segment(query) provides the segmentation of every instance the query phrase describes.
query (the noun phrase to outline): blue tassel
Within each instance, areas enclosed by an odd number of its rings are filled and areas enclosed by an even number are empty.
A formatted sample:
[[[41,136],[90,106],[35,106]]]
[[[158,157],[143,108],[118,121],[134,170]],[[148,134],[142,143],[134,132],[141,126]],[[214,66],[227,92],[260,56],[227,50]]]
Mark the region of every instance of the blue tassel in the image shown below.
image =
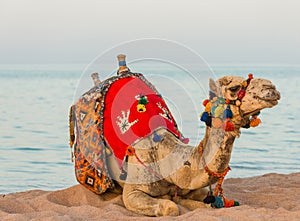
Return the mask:
[[[156,132],[155,130],[153,136],[153,141],[156,142],[160,142],[162,140],[161,136],[159,136]]]
[[[230,118],[230,119],[233,118],[233,114],[230,108],[230,105],[228,105],[224,112],[224,117],[225,119]]]
[[[211,204],[212,207],[217,208],[223,208],[224,207],[224,203],[221,196],[217,196],[219,197],[215,197],[215,202]]]
[[[208,112],[203,112],[200,119],[201,121],[206,122],[206,121],[209,116]]]

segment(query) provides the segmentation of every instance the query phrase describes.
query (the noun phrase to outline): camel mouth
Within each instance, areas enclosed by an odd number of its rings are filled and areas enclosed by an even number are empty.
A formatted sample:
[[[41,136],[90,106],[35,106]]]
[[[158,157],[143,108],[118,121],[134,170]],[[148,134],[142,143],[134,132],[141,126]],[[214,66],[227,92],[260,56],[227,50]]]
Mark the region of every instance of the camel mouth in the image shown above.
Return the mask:
[[[256,115],[261,111],[258,109],[255,110],[250,112],[244,113],[243,117],[244,115],[244,117],[248,117]]]
[[[280,92],[276,90],[276,87],[272,84],[267,84],[263,85],[262,95],[257,95],[256,97],[261,100],[269,103],[273,106],[277,105],[281,97]]]
[[[258,108],[254,110],[244,113],[244,116],[248,116],[247,117],[255,115],[262,109],[265,108],[271,108],[277,105],[281,97],[280,92],[276,90],[275,86],[271,85],[264,85],[263,90],[264,91],[262,95],[257,95],[253,97],[264,102],[263,106],[265,107],[261,108]]]
[[[277,105],[279,100],[280,100],[281,97],[279,92],[275,89],[274,90],[270,90],[267,94],[263,96],[259,96],[258,94],[257,98],[259,99],[270,103],[274,105]]]

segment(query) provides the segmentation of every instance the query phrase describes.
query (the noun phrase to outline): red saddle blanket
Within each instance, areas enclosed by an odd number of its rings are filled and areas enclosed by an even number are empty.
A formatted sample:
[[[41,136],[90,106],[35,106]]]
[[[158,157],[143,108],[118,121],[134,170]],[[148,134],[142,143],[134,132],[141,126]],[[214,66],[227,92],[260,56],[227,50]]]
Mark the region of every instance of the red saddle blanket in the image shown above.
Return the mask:
[[[149,136],[155,130],[159,128],[166,128],[176,136],[181,139],[181,135],[178,129],[176,123],[171,113],[162,97],[157,92],[153,86],[140,75],[128,75],[127,77],[121,78],[111,84],[105,96],[103,119],[103,134],[108,145],[113,149],[114,153],[120,164],[124,158],[128,146],[133,144],[142,138]]]

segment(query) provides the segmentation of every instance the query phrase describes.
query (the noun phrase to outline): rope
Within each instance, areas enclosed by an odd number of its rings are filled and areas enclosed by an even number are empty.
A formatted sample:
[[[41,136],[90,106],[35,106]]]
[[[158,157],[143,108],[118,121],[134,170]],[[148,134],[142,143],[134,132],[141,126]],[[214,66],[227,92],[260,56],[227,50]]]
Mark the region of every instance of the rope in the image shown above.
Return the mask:
[[[141,160],[136,154],[135,152],[134,155],[140,164],[145,167],[148,171],[149,172],[155,176],[160,180],[164,179],[162,178],[164,177],[159,176],[161,175],[159,174],[150,167],[144,164]]]
[[[152,174],[160,180],[164,179],[163,178],[162,176],[155,171],[150,167],[144,164],[144,163],[137,155],[134,148],[132,146],[128,146],[127,150],[126,151],[126,155],[131,156],[135,156],[138,162],[147,169],[148,172]]]
[[[198,147],[198,150],[201,158],[202,158],[202,162],[205,172],[210,176],[216,177],[218,180],[214,191],[214,195],[217,196],[219,195],[223,197],[223,191],[224,193],[222,186],[224,179],[227,174],[231,168],[228,166],[224,171],[220,173],[211,171],[206,164],[204,158],[201,157],[203,156],[203,142],[201,141]],[[211,184],[210,185],[211,187]]]

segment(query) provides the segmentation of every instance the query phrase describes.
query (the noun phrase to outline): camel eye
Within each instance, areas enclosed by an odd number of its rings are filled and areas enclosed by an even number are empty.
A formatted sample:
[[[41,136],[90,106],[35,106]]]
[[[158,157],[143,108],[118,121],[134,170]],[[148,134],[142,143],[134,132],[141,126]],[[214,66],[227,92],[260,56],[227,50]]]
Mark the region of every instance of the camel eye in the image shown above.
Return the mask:
[[[234,92],[238,92],[240,90],[241,86],[236,86],[229,88],[230,91],[236,93]]]

